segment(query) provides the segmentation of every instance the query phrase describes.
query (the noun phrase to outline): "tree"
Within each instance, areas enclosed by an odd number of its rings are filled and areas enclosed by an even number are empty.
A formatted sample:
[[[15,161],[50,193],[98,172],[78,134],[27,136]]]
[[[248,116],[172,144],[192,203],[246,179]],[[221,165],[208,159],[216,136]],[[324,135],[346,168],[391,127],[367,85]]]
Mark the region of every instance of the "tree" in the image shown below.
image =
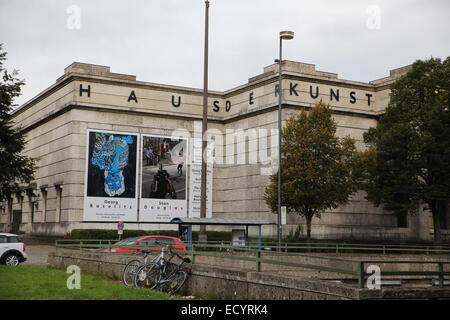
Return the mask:
[[[29,183],[33,178],[33,174],[35,169],[34,160],[21,154],[24,149],[25,143],[24,133],[19,128],[15,128],[12,119],[11,113],[16,105],[13,103],[13,99],[20,95],[22,85],[24,85],[24,81],[17,78],[18,73],[15,69],[12,73],[8,73],[4,65],[6,58],[6,52],[3,51],[3,44],[0,44],[0,72],[1,76],[0,85],[0,200],[14,192],[18,191],[20,183]]]
[[[287,212],[298,214],[305,217],[307,225],[307,239],[311,238],[311,219],[316,216],[320,218],[320,214],[324,211],[347,203],[350,195],[358,189],[359,174],[357,168],[359,157],[353,139],[349,137],[341,138],[336,137],[336,124],[332,117],[331,107],[324,105],[322,101],[308,112],[304,111],[288,119],[285,127],[282,131],[282,156],[281,163],[282,167],[281,186],[282,194],[281,199],[282,205],[287,207]],[[272,212],[277,212],[277,185],[278,173],[271,176],[270,183],[265,190],[265,200]]]
[[[441,243],[441,221],[445,216],[445,211],[450,195],[450,120],[449,103],[450,81],[450,56],[442,64],[440,59],[432,58],[426,61],[416,61],[408,73],[392,84],[389,104],[384,114],[380,119],[377,127],[371,129],[364,134],[364,140],[370,147],[368,159],[373,163],[367,169],[367,181],[364,187],[368,194],[367,198],[377,205],[383,204],[386,209],[391,210],[398,214],[409,214],[417,212],[420,204],[426,204],[432,213],[435,239],[437,243]]]

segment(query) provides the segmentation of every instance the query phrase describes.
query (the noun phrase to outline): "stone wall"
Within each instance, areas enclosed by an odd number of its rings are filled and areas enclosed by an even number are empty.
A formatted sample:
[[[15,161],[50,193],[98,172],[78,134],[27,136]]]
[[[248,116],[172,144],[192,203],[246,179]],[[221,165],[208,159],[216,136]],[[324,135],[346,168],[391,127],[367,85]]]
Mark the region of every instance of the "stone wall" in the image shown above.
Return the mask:
[[[446,288],[383,288],[379,290],[359,289],[353,284],[336,283],[323,280],[323,276],[313,276],[297,271],[297,273],[265,271],[259,272],[250,271],[246,268],[239,268],[238,263],[231,267],[228,258],[226,264],[219,264],[210,257],[201,257],[201,264],[198,256],[195,263],[191,267],[192,273],[183,289],[185,293],[195,293],[229,299],[275,300],[279,299],[302,300],[351,300],[378,299],[450,299],[450,289]],[[141,256],[133,254],[97,253],[59,248],[48,254],[48,263],[50,267],[66,269],[70,265],[76,265],[80,267],[82,273],[99,274],[116,279],[121,279],[123,269],[127,262],[135,258],[141,258]]]

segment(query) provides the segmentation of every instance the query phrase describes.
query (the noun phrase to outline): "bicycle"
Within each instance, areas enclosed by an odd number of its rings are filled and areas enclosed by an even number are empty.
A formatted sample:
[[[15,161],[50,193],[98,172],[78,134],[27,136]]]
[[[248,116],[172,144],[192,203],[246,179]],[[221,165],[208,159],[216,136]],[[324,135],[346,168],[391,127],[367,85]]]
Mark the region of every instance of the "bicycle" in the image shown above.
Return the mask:
[[[189,258],[184,258],[176,253],[171,253],[181,259],[181,263],[177,264],[175,268],[170,271],[167,270],[168,263],[158,268],[160,272],[156,280],[156,287],[159,287],[160,291],[164,292],[170,295],[172,295],[179,291],[186,281],[189,275],[189,269],[185,268],[183,264],[192,262]]]
[[[148,258],[147,258],[151,251],[141,250],[144,255],[144,262],[140,262],[142,260],[134,259],[128,262],[123,271],[122,277],[122,281],[125,286],[133,286],[134,284],[134,277],[136,273],[137,270],[143,265],[148,264]]]
[[[144,265],[148,265],[152,263],[159,263],[160,261],[164,261],[165,257],[164,256],[164,250],[149,262],[148,261],[148,255],[149,255],[151,251],[147,250],[141,250],[144,255],[144,262],[140,262],[142,260],[134,259],[128,262],[123,271],[122,278],[123,282],[125,286],[131,286],[135,285],[134,280],[137,270]],[[160,244],[165,244],[158,242],[154,242]]]
[[[141,266],[136,272],[134,282],[134,286],[153,289],[155,289],[159,287],[160,291],[165,292],[172,295],[178,291],[184,284],[189,274],[188,270],[183,265],[192,261],[188,258],[184,258],[172,251],[169,245],[164,246],[170,251],[171,256],[168,260],[164,259],[164,254],[165,250],[163,247],[161,254],[160,253],[161,258],[154,262],[154,261]],[[182,263],[176,264],[170,261],[176,256],[181,259]]]
[[[156,275],[157,277],[156,269],[163,265],[170,265],[169,269],[173,269],[173,263],[169,262],[173,259],[173,255],[166,261],[165,254],[166,250],[169,249],[169,244],[163,243],[157,241],[154,243],[162,246],[161,252],[151,261],[147,263],[141,264],[134,274],[133,285],[139,287],[154,289],[156,281],[155,282]]]

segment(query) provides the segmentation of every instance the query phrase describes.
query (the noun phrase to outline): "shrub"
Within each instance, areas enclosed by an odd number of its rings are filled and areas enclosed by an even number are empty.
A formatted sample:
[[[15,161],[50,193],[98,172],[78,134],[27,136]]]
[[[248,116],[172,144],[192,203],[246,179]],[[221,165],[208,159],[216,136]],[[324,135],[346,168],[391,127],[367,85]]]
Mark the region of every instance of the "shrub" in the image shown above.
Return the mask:
[[[300,225],[298,225],[294,233],[293,234],[292,230],[290,231],[288,236],[286,236],[284,240],[287,242],[300,242],[302,239],[302,226]]]
[[[97,229],[73,229],[70,235],[70,239],[90,239],[107,240],[118,239],[118,235],[117,230]],[[178,231],[170,230],[124,230],[121,239],[132,237],[144,236],[149,235],[162,235],[167,236],[178,237]],[[207,231],[207,235],[208,241],[231,241],[232,237],[231,232],[213,231]],[[198,241],[198,232],[194,231],[193,230],[192,235],[193,241]]]
[[[101,240],[116,239],[118,238],[117,230],[97,229],[73,229],[70,238],[73,239],[97,239]],[[142,236],[149,235],[161,235],[177,237],[178,233],[177,231],[165,230],[156,230],[152,231],[146,230],[124,230],[121,239],[125,238]]]

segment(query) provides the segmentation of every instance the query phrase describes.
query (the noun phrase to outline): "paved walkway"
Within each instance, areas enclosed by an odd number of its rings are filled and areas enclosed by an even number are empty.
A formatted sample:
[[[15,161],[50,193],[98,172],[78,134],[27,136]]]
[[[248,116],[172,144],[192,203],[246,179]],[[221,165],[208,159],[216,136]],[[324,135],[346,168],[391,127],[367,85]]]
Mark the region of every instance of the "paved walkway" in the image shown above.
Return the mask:
[[[54,251],[55,247],[51,245],[29,245],[25,247],[27,248],[26,249],[27,257],[28,255],[27,261],[24,262],[23,265],[37,265],[46,266],[47,264],[48,253],[51,251]]]

